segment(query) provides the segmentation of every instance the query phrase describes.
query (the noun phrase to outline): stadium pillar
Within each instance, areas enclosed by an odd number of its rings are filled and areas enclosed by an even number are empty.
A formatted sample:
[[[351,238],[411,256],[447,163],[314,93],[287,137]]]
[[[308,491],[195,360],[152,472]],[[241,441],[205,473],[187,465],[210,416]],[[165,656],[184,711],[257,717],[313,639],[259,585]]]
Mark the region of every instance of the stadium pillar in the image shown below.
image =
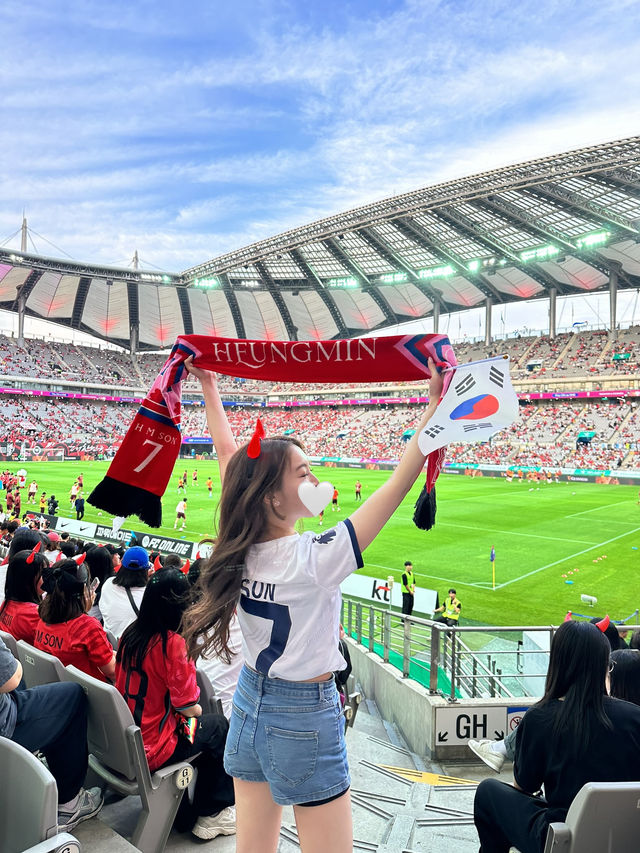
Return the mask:
[[[21,292],[18,296],[17,304],[18,312],[18,342],[20,345],[24,345],[24,326],[25,314],[26,298]]]
[[[433,305],[433,332],[437,334],[439,330],[440,310],[440,304],[436,301]]]
[[[130,352],[132,356],[135,356],[138,348],[138,344],[139,328],[136,323],[132,323],[130,329]]]
[[[618,273],[615,268],[610,268],[609,289],[609,299],[610,311],[609,330],[611,338],[616,336],[617,316],[617,299]]]
[[[491,344],[492,336],[492,306],[493,302],[491,297],[487,297],[485,303],[485,345],[487,346]]]
[[[557,289],[553,286],[549,291],[549,336],[552,340],[557,336]]]

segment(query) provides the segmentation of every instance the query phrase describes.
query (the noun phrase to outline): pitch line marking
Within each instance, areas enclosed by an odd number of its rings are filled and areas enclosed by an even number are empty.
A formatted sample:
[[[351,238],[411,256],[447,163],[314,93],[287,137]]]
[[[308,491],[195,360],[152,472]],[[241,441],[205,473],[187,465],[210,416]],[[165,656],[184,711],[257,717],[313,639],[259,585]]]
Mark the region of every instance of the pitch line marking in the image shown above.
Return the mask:
[[[383,565],[379,564],[371,563],[365,561],[365,567],[374,567],[383,569],[387,571],[398,571],[397,566],[396,568]],[[444,577],[425,574],[421,576],[450,583],[452,579],[449,577]],[[462,584],[466,583],[463,581],[458,582]],[[472,585],[470,584],[465,584],[466,585]],[[417,575],[418,573],[414,573]]]
[[[571,542],[584,545],[591,544],[595,547],[598,543],[592,543],[588,541],[582,540],[569,539],[564,537],[557,537],[545,536],[538,534],[532,534],[516,531],[507,531],[475,526],[464,525],[451,522],[437,521],[437,526],[448,526],[456,528],[472,530],[503,535],[515,535],[529,538],[542,539],[560,542]],[[412,520],[412,518],[406,517],[400,517],[404,520]]]
[[[595,549],[611,543],[627,536],[631,535],[640,531],[640,526],[634,529],[616,536],[571,555],[555,561],[523,575],[519,577],[503,583],[496,585],[496,589],[500,589],[547,569],[566,561],[573,559]]]
[[[612,503],[607,505],[599,506],[583,511],[567,515],[565,518],[575,518],[583,515],[589,513],[600,510],[605,509],[623,504],[630,504],[630,502],[625,500]],[[616,522],[619,523],[626,523],[624,522]]]

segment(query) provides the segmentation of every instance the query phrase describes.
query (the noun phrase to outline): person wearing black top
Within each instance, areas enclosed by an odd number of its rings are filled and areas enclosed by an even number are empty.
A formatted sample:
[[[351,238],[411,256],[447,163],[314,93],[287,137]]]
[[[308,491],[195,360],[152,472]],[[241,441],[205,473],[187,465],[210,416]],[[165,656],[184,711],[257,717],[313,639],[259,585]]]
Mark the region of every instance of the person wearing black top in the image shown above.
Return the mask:
[[[560,626],[553,638],[544,695],[524,716],[517,730],[514,764],[515,787],[490,779],[483,780],[478,787],[474,803],[474,819],[480,842],[480,853],[507,853],[513,845],[522,853],[542,853],[549,823],[564,820],[572,800],[585,783],[595,781],[632,781],[637,778],[637,768],[640,761],[640,706],[607,696],[610,645],[602,632],[591,623],[568,621]],[[544,797],[533,796],[544,787]]]

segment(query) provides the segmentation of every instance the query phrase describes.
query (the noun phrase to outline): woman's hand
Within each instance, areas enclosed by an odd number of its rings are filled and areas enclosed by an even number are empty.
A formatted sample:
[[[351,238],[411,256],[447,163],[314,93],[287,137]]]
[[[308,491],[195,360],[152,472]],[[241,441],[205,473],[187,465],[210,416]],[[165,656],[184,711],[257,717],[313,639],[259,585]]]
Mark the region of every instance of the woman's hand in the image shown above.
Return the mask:
[[[444,379],[442,374],[431,357],[428,358],[428,365],[430,374],[429,385],[429,405],[438,403],[442,394]]]
[[[200,381],[203,385],[207,384],[210,385],[217,386],[217,382],[216,375],[213,371],[207,370],[197,367],[193,364],[193,356],[189,356],[184,362],[184,365],[188,373],[190,374]]]

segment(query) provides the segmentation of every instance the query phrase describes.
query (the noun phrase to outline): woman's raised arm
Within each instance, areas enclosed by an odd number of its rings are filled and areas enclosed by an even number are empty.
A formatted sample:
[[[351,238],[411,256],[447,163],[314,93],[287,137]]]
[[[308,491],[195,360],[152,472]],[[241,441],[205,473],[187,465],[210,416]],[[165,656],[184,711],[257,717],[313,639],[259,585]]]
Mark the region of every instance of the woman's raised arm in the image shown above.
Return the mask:
[[[443,387],[443,378],[438,372],[433,360],[429,358],[429,368],[431,375],[429,386],[429,404],[414,434],[408,443],[398,465],[388,480],[371,495],[350,517],[361,551],[368,547],[408,493],[423,469],[426,458],[418,446],[418,436],[435,412]]]
[[[204,370],[193,365],[193,357],[191,356],[183,362],[188,372],[200,381],[204,396],[207,424],[218,458],[221,482],[223,482],[227,464],[230,458],[237,449],[237,445],[226,416],[219,392],[215,372]]]

